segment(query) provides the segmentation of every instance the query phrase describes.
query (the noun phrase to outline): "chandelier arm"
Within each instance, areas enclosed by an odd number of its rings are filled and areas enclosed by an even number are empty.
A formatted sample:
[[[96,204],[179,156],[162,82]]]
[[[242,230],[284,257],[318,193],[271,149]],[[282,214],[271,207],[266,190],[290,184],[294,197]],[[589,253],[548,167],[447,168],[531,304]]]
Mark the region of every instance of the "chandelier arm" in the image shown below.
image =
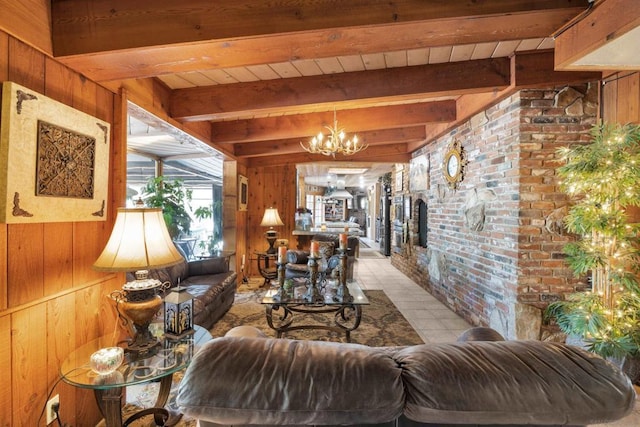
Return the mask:
[[[324,126],[329,132],[325,138],[322,133],[312,139],[313,143],[309,142],[306,146],[300,141],[301,147],[306,151],[313,154],[322,154],[326,156],[332,156],[335,158],[335,153],[340,153],[346,156],[352,155],[368,148],[368,144],[358,145],[357,135],[354,135],[353,138],[347,138],[344,128],[339,128],[338,125],[336,111],[334,107],[334,116],[333,127],[329,126]]]

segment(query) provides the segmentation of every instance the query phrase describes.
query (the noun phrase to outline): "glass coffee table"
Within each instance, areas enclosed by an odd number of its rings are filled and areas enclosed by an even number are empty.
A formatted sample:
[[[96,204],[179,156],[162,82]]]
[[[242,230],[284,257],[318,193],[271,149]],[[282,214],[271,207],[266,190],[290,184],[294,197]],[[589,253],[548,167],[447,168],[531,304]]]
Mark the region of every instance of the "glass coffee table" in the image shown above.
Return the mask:
[[[325,330],[334,331],[345,334],[346,342],[351,342],[350,334],[359,327],[362,317],[362,307],[370,302],[356,281],[348,281],[347,285],[351,298],[339,298],[336,293],[336,280],[327,279],[323,286],[319,287],[320,298],[312,302],[305,297],[307,288],[305,279],[293,279],[294,283],[293,288],[285,298],[277,285],[268,290],[260,302],[266,307],[266,318],[268,326],[275,331],[278,338],[282,338],[287,332],[297,330]],[[333,314],[333,324],[295,323],[296,318],[295,314]]]
[[[121,410],[122,406],[123,389],[128,386],[155,381],[160,381],[159,393],[154,406],[137,412],[124,421],[125,425],[145,415],[153,415],[156,425],[172,426],[180,420],[181,414],[171,414],[164,407],[168,399],[174,373],[186,368],[199,348],[213,337],[205,328],[194,326],[195,332],[181,339],[171,339],[162,335],[162,324],[152,324],[150,328],[153,331],[157,329],[160,343],[156,351],[145,354],[125,353],[124,362],[115,372],[105,375],[97,375],[90,367],[89,362],[91,354],[102,348],[113,346],[111,335],[96,339],[81,346],[67,356],[60,368],[62,380],[71,385],[94,390],[96,400],[107,427],[119,427],[123,425]]]

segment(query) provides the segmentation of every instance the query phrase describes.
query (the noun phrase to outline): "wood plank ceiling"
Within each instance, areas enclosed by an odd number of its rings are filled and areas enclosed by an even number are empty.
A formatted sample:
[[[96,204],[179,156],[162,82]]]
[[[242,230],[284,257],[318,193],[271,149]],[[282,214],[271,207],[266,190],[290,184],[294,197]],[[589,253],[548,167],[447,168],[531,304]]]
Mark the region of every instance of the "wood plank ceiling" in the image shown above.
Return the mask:
[[[178,2],[167,0],[63,0],[52,2],[53,45],[55,58],[94,80],[116,86],[121,79],[158,79],[171,90],[169,114],[180,122],[209,122],[212,146],[250,166],[313,162],[333,159],[304,152],[299,144],[332,122],[334,109],[340,124],[368,144],[370,148],[350,157],[337,156],[335,160],[344,164],[409,161],[410,153],[516,88],[587,80],[600,77],[599,73],[553,71],[553,33],[589,8],[589,0],[410,0],[382,1],[294,0],[274,2],[255,0],[185,0]]]

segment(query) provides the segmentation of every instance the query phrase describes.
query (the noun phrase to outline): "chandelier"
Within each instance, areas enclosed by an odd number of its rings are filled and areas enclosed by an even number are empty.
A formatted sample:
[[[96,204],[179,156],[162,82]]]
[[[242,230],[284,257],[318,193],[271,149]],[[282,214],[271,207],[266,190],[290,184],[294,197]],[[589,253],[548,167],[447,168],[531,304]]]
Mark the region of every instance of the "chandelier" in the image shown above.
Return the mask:
[[[357,135],[347,139],[344,130],[338,127],[335,108],[333,126],[324,126],[329,132],[326,136],[322,131],[312,138],[306,146],[300,141],[300,144],[304,150],[313,154],[322,154],[328,156],[330,155],[334,157],[337,152],[346,156],[352,155],[369,147],[360,143],[359,142]]]

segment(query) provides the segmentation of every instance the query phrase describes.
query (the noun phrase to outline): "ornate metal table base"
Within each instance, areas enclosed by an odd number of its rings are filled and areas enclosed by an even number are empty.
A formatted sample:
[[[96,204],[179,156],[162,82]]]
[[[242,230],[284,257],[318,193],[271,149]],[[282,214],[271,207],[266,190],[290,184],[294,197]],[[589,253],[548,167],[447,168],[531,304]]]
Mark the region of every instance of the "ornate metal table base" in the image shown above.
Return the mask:
[[[359,327],[362,316],[362,306],[349,303],[345,303],[338,305],[288,304],[284,305],[275,303],[277,304],[266,304],[266,318],[268,326],[275,331],[278,338],[282,338],[288,331],[301,330],[327,330],[345,334],[346,342],[351,342],[351,338],[350,333]],[[313,323],[294,325],[294,313],[311,314],[335,313],[333,325],[311,324]],[[281,309],[283,313],[279,313]]]

